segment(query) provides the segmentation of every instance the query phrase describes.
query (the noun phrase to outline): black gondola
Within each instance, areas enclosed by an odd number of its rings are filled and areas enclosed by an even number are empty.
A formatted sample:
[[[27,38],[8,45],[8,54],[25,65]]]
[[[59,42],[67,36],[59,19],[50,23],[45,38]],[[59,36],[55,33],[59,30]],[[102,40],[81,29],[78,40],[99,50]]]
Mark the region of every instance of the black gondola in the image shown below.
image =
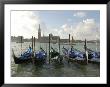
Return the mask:
[[[32,49],[30,46],[27,51],[21,54],[20,57],[15,56],[13,48],[12,50],[13,55],[12,53],[12,55],[14,59],[15,64],[17,64],[28,63],[32,62],[32,58],[33,54]]]
[[[87,49],[88,51],[88,62],[91,63],[98,63],[99,65],[100,61],[100,52],[92,51],[94,50]]]
[[[87,49],[86,43],[87,45],[86,38],[85,41],[84,50],[85,48],[88,53],[88,61],[89,63],[93,63],[100,64],[100,52],[97,52],[92,50],[88,48]]]
[[[59,52],[58,52],[53,48],[51,47],[50,55],[51,59],[51,61],[57,62],[61,62],[62,61],[62,57],[61,57]]]

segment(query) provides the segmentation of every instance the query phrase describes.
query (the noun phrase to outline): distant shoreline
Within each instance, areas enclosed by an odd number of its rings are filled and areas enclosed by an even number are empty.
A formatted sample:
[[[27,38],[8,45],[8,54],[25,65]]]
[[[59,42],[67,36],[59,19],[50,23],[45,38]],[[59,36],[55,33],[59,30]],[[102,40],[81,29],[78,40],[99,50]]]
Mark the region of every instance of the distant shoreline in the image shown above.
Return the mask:
[[[20,36],[18,37],[11,36],[11,42],[14,42],[21,43],[21,37]],[[96,40],[87,40],[87,43],[100,43],[100,40],[98,39]],[[50,42],[46,39],[47,40],[43,40],[39,41],[36,37],[35,39],[35,42],[43,43],[47,43]],[[22,43],[25,42],[32,42],[32,38],[29,39],[27,38],[28,39],[22,38]],[[60,43],[69,43],[69,39],[64,39],[66,40],[63,39],[59,39],[61,40]],[[74,40],[73,43],[82,43],[86,41],[83,40]],[[51,41],[51,43],[57,43],[58,41],[56,39],[55,41]],[[72,41],[73,40],[70,40],[70,44]]]
[[[91,42],[91,41],[87,41],[87,43],[100,43],[100,42]],[[84,43],[84,41],[81,42],[75,42],[73,44],[76,44],[76,43]],[[21,43],[21,42],[17,42],[17,41],[11,41],[11,42]],[[31,42],[31,41],[24,41],[22,43],[25,43],[25,42]],[[48,42],[38,42],[38,43],[48,43]],[[69,43],[63,43],[61,42],[61,44],[69,44]],[[53,44],[56,44],[56,43],[53,43]],[[37,41],[36,41],[37,42]],[[70,44],[71,44],[71,43]]]

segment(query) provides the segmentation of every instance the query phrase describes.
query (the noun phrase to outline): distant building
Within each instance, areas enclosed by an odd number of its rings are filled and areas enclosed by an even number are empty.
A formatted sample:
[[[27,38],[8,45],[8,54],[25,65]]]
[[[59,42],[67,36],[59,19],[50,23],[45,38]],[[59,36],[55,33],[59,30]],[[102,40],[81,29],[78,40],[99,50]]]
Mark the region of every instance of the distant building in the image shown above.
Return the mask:
[[[60,39],[60,42],[63,43],[68,43],[69,41],[69,39]]]
[[[42,43],[48,43],[49,41],[49,36],[43,36],[45,35],[41,36],[41,30],[40,25],[39,23],[38,36],[38,40],[37,37],[35,41]],[[16,36],[11,36],[11,42],[14,42],[21,43],[21,41],[22,40],[22,42],[32,42],[32,38],[26,38],[28,39],[25,38],[24,40],[23,36],[19,36],[15,37]],[[60,36],[54,36],[51,32],[50,37],[50,42],[53,43],[58,43],[59,42],[59,38],[60,38],[60,42],[63,43],[68,43],[69,41],[69,39],[61,39]],[[73,36],[72,38],[72,42],[74,42]],[[21,38],[22,38],[22,39],[21,39]]]
[[[40,25],[39,23],[38,35],[38,40],[42,39],[41,38],[41,32]]]
[[[15,36],[11,36],[11,41],[14,42],[16,41],[16,37]]]
[[[41,30],[40,25],[39,23],[38,36],[38,42],[43,43],[48,43],[49,41],[49,36],[43,36],[45,35],[41,36]],[[50,33],[51,42],[56,43],[58,41],[59,37],[60,36],[54,36],[51,34]]]
[[[24,42],[23,39],[24,39],[23,36],[17,36],[19,37],[11,36],[11,40],[12,42],[16,42],[19,43]]]
[[[41,43],[48,43],[49,41],[49,36],[43,36],[45,35],[41,36],[41,30],[40,25],[39,23],[38,36],[38,40],[37,41]],[[51,41],[50,39],[51,43],[57,43],[59,40],[59,36],[55,36],[52,34],[50,34]],[[68,43],[69,39],[60,39],[60,42],[64,43]]]

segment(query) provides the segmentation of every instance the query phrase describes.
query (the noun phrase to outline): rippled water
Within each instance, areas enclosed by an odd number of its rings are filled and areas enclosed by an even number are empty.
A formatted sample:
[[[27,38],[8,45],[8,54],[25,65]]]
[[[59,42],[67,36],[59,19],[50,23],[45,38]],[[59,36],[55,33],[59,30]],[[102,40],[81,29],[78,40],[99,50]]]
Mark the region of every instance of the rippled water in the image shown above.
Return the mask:
[[[69,63],[68,65],[67,61],[63,60],[64,61],[60,64],[56,63],[50,63],[49,65],[48,61],[48,57],[47,56],[47,60],[46,64],[37,66],[36,64],[36,66],[30,63],[31,64],[15,64],[12,56],[11,61],[11,76],[16,77],[99,77],[100,75],[100,66],[96,64],[92,64],[90,63],[87,65],[81,65],[77,63]],[[20,56],[20,53],[26,51],[29,46],[30,44],[31,46],[31,42],[26,42],[22,44],[22,52],[21,49],[21,43],[12,42],[11,44],[11,48],[13,48],[16,55],[16,56]],[[38,51],[41,46],[48,54],[48,43],[36,43],[35,50]],[[98,50],[98,51],[100,50],[100,46],[98,43],[97,45],[94,43],[88,43],[87,46],[93,50]],[[84,45],[84,43],[75,43],[77,44],[73,46],[73,47],[79,50],[84,51],[83,47]],[[51,45],[54,49],[58,51],[58,44],[51,44]],[[62,53],[62,47],[64,46],[69,49],[71,47],[68,45],[61,45],[60,49],[61,51],[61,55]]]

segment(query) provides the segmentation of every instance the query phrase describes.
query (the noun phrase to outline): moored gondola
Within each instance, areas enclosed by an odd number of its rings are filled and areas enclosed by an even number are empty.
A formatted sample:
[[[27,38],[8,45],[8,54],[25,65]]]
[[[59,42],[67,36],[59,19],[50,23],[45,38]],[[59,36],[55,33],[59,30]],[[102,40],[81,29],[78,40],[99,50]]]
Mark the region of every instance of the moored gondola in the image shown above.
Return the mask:
[[[86,43],[87,44],[86,38],[85,41],[84,50],[85,48],[88,53],[88,61],[89,63],[93,63],[100,64],[100,52],[98,52],[94,51],[87,47]]]
[[[15,64],[17,64],[28,63],[32,62],[32,58],[33,54],[32,49],[30,46],[27,51],[21,54],[19,57],[15,56],[13,48],[12,50],[13,55],[12,53],[12,55],[14,59]]]
[[[88,62],[91,63],[95,63],[100,64],[100,52],[98,52],[88,49]]]
[[[78,50],[73,48],[73,47],[72,45],[71,50],[67,49],[64,47],[63,46],[63,51],[62,49],[63,53],[67,59],[72,61],[76,61],[80,63],[93,63],[100,64],[100,52],[97,52],[87,48],[86,43],[87,45],[86,39],[85,41],[85,45],[84,46],[85,52],[82,52]]]
[[[87,62],[86,58],[86,54],[85,53],[73,48],[72,46],[70,50],[65,48],[64,46],[62,50],[64,55],[68,62],[72,61],[70,62],[76,62],[82,64],[86,64]]]
[[[59,62],[59,64],[62,60],[62,57],[59,52],[57,52],[52,46],[51,48],[50,55],[52,63],[53,62]]]
[[[46,62],[47,53],[40,47],[40,50],[37,52],[35,52],[34,61],[35,64],[42,64]]]

